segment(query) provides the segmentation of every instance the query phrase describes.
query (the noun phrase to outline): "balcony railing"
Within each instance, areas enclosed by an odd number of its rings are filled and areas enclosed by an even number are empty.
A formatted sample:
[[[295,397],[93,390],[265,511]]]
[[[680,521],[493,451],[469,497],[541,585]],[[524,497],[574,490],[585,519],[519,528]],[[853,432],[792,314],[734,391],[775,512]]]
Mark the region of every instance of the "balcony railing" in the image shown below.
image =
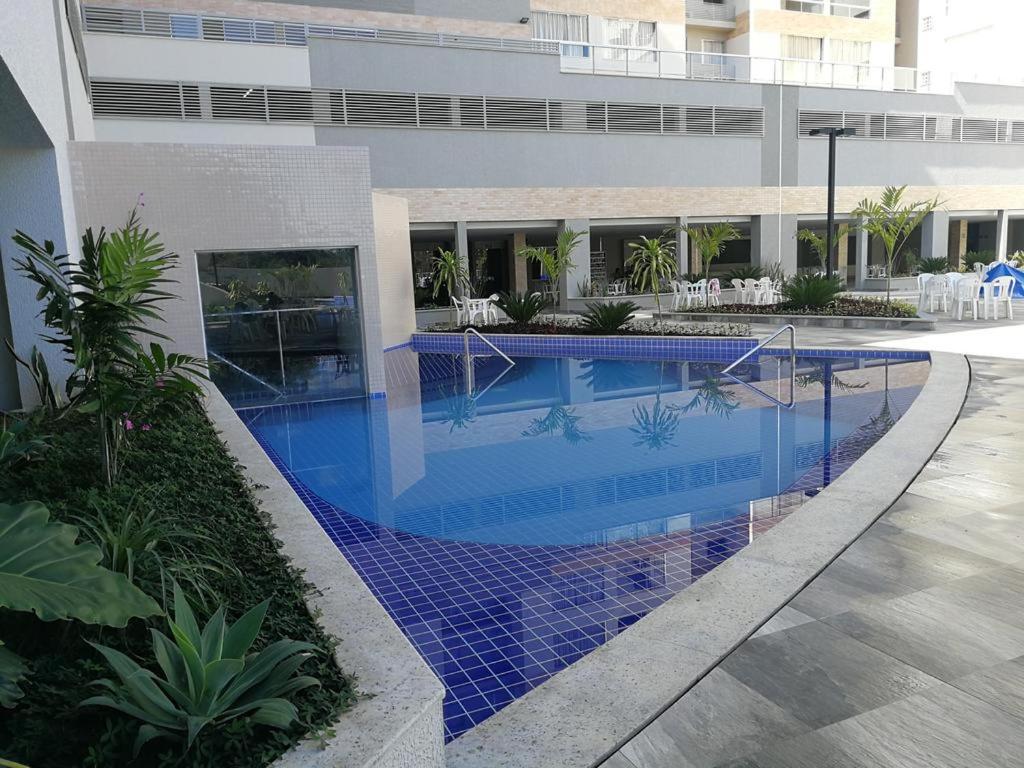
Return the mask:
[[[918,73],[916,69],[736,55],[591,45],[582,50],[577,46],[562,46],[562,72],[644,77],[726,81],[763,84],[796,85],[890,91],[918,91]]]
[[[688,20],[723,22],[735,22],[736,17],[735,6],[730,3],[721,3],[705,2],[701,0],[688,0],[686,7],[686,16]]]

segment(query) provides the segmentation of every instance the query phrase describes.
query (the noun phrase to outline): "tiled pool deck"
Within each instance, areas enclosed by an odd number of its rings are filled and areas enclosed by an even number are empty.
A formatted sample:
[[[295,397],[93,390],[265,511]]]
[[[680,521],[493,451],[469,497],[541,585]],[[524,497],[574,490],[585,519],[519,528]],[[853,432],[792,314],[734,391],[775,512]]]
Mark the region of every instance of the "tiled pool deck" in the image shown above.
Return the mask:
[[[1024,591],[1024,481],[1017,456],[1024,433],[1024,363],[973,358],[970,391],[960,420],[913,485],[886,514],[752,637],[742,644],[666,711],[604,763],[604,768],[903,768],[1007,768],[1024,765]]]

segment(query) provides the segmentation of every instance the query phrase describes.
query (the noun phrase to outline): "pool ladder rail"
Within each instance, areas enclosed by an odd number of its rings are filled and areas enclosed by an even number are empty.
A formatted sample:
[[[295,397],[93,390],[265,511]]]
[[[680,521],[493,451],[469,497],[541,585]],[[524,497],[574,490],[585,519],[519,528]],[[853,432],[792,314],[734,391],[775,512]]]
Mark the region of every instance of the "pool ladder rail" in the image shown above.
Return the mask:
[[[463,332],[464,340],[464,357],[466,390],[469,397],[474,400],[478,400],[506,374],[516,364],[513,360],[473,327],[469,327]],[[473,365],[473,359],[470,349],[470,335],[475,336],[507,362],[508,366],[502,373],[493,380],[480,393],[474,393],[475,387],[475,371]]]
[[[791,324],[787,324],[756,345],[723,370],[722,374],[765,398],[774,404],[785,409],[792,409],[795,405],[796,373],[796,328]],[[733,375],[732,371],[748,359],[762,350],[773,341],[786,332],[790,334],[789,345],[790,375],[790,392],[788,402],[781,402],[781,371],[782,359],[778,358],[780,389],[779,398],[774,397]]]

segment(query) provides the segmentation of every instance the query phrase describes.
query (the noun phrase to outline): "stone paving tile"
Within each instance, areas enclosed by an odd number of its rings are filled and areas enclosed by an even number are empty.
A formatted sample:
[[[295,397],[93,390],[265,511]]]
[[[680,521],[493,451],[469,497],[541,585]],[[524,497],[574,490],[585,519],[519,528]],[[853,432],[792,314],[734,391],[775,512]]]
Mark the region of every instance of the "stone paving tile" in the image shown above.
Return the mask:
[[[994,510],[970,513],[944,520],[939,520],[918,525],[910,529],[914,534],[965,550],[986,558],[1012,564],[1024,558],[1024,526],[1018,514],[1000,512]]]
[[[725,764],[729,768],[1020,768],[1024,744],[1024,722],[981,700],[951,686],[943,685],[809,734],[776,744],[746,758]]]
[[[601,764],[601,768],[639,768],[619,752],[614,754],[607,760]]]
[[[992,705],[1013,716],[1024,719],[1024,656],[1019,658],[990,667],[952,681],[953,686]]]
[[[1024,630],[1024,615],[1021,598],[1024,593],[1024,569],[1017,567],[1008,567],[985,572],[971,577],[954,581],[925,591],[927,595],[932,595],[953,606],[965,610],[980,613]],[[1024,697],[1024,688],[1021,693]]]
[[[911,529],[922,524],[952,519],[975,512],[978,507],[972,503],[970,506],[957,504],[949,500],[940,501],[922,496],[908,491],[891,507],[884,517],[885,522],[891,526],[907,529]]]
[[[831,627],[861,642],[932,676],[947,681],[1024,654],[1024,630],[928,592],[917,592],[881,603],[867,605],[857,610],[822,619]]]
[[[767,635],[816,620],[814,618],[799,611],[790,605],[785,605],[754,634],[753,637],[758,637]]]
[[[795,736],[809,731],[810,727],[720,669],[714,670],[620,751],[638,768],[700,768],[721,763],[752,752],[768,741]]]
[[[1005,505],[1020,499],[1024,492],[1020,486],[990,482],[983,483],[969,477],[957,475],[950,475],[944,478],[913,484],[911,488],[915,494],[940,500],[956,497],[973,500],[982,505]]]
[[[896,582],[882,575],[875,569],[862,567],[841,557],[818,576],[791,601],[789,606],[815,619],[842,613],[870,603],[889,599],[906,594],[917,589]]]
[[[719,666],[738,680],[804,723],[816,727],[821,727],[890,702],[936,684],[937,680],[820,622],[813,622],[745,642]]]

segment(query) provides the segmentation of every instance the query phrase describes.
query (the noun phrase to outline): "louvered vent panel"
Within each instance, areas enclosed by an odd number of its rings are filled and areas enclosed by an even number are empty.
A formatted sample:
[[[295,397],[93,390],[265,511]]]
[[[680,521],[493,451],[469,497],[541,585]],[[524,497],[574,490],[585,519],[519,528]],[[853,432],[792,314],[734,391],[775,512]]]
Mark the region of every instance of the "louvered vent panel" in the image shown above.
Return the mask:
[[[545,100],[518,99],[487,97],[486,103],[487,128],[501,130],[536,130],[543,131],[547,130],[547,117]]]
[[[347,125],[410,126],[416,126],[416,107],[414,94],[346,90]]]
[[[761,109],[715,107],[714,112],[714,135],[763,136],[764,132],[764,113]]]
[[[159,83],[91,80],[94,115],[102,117],[133,117],[175,119],[182,119],[181,91],[178,83]]]

